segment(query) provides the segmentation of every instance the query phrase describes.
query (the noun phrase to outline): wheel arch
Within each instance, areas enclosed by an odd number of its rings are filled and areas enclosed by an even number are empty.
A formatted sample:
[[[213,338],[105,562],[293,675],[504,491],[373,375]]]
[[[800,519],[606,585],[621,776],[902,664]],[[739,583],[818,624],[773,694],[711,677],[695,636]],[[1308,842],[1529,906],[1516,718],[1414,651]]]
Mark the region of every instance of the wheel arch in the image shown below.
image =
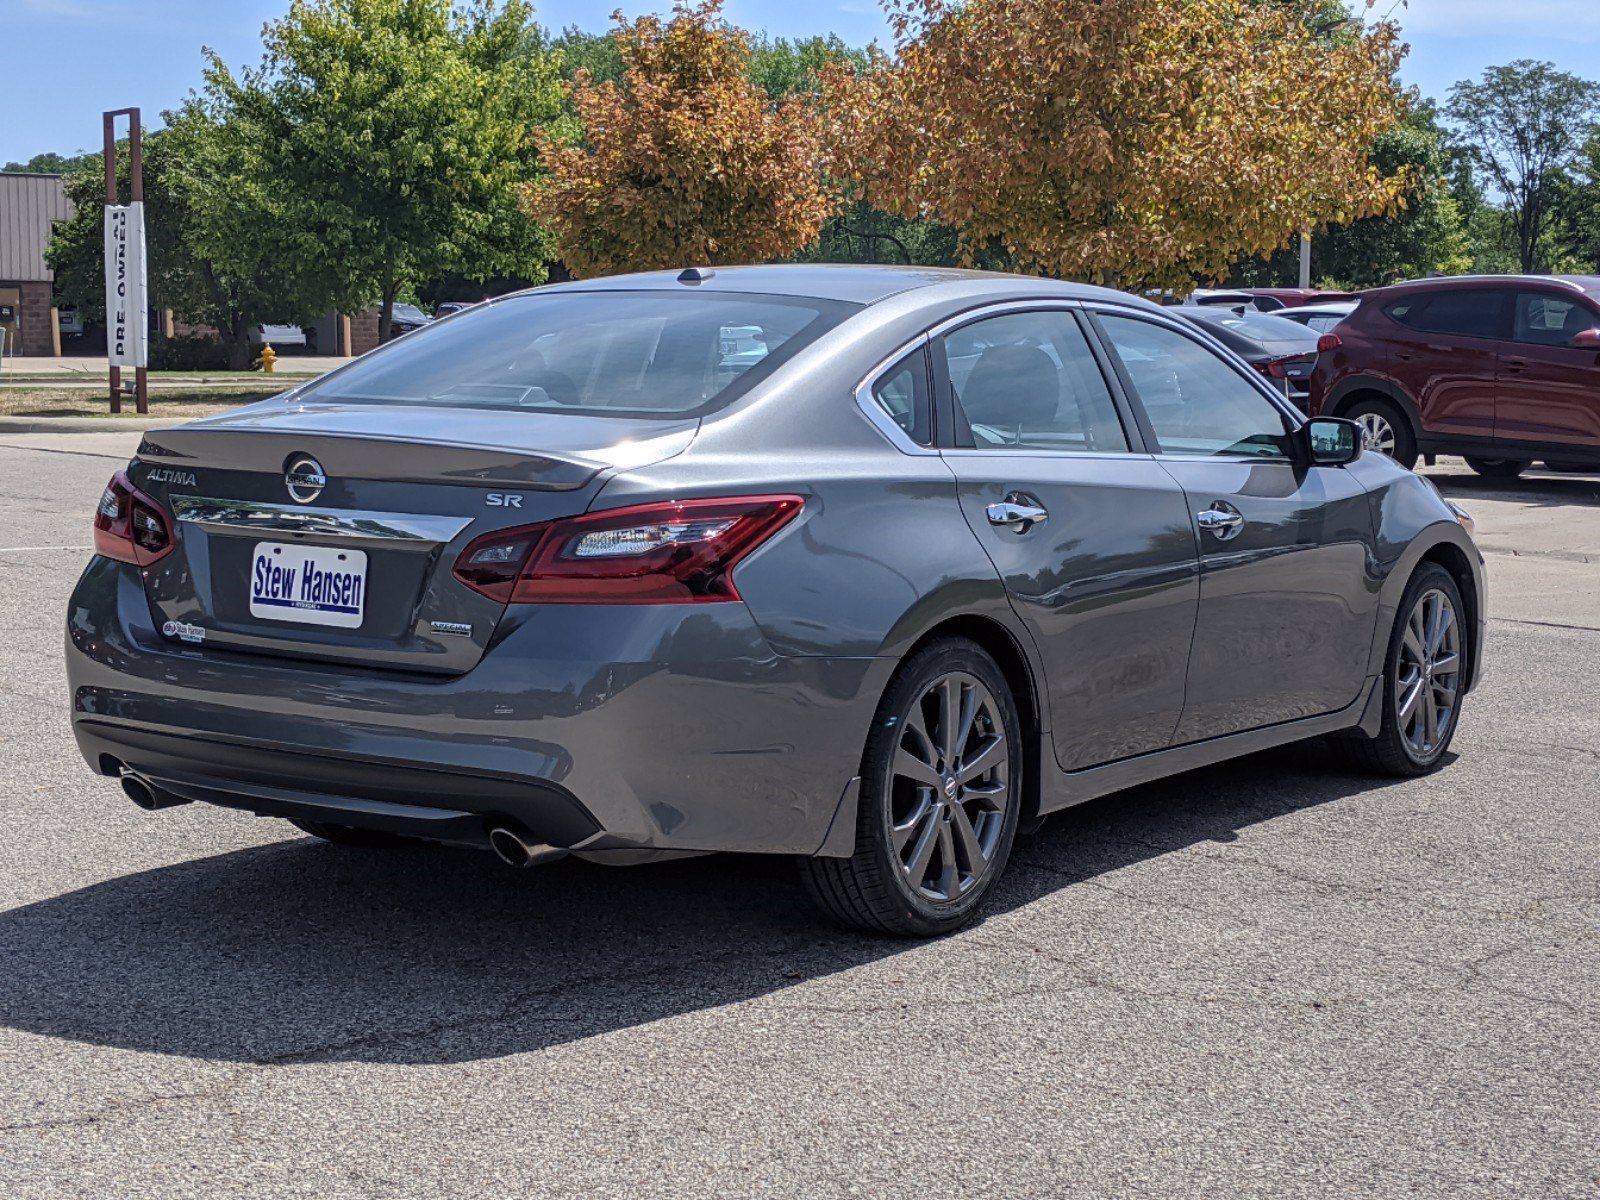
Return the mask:
[[[1455,581],[1466,611],[1463,615],[1466,635],[1472,640],[1464,667],[1465,682],[1464,690],[1471,690],[1477,680],[1481,651],[1482,610],[1483,599],[1479,590],[1477,574],[1473,570],[1467,554],[1452,541],[1437,542],[1424,552],[1412,569],[1412,574],[1425,563],[1434,563],[1443,568]]]
[[[1417,406],[1407,394],[1393,382],[1378,376],[1364,375],[1349,378],[1341,382],[1330,394],[1321,411],[1330,416],[1344,416],[1360,399],[1372,397],[1384,400],[1399,408],[1410,424],[1414,440],[1421,441],[1426,435]]]

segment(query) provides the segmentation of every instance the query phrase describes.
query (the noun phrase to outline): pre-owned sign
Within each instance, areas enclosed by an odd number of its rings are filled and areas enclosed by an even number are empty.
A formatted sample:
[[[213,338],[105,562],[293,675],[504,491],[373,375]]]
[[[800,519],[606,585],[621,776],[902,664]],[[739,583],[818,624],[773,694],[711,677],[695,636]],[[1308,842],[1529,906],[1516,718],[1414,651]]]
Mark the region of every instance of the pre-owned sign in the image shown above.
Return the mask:
[[[143,203],[135,202],[125,206],[108,205],[105,210],[106,305],[108,359],[111,366],[148,366],[148,306]]]

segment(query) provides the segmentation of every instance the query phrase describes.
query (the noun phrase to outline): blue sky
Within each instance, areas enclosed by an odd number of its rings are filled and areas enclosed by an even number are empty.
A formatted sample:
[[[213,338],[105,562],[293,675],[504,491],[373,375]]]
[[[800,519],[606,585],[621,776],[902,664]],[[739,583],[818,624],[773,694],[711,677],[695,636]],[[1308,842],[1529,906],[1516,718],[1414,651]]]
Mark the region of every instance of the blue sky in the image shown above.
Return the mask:
[[[151,125],[160,111],[176,104],[199,79],[201,45],[214,47],[230,65],[258,60],[260,26],[286,9],[288,0],[0,0],[0,73],[9,103],[0,113],[0,162],[24,160],[41,151],[73,152],[99,144],[99,115],[104,109],[139,105]],[[1593,0],[1380,0],[1371,11],[1380,17],[1392,9],[1413,49],[1403,72],[1406,81],[1441,99],[1452,82],[1477,75],[1488,66],[1524,57],[1549,60],[1570,71],[1600,78],[1600,2]],[[854,45],[888,37],[881,9],[873,0],[818,0],[804,5],[778,0],[726,0],[726,16],[745,27],[790,37],[833,31]],[[620,0],[546,0],[538,5],[539,19],[548,26],[604,30]],[[640,7],[623,3],[630,15]]]

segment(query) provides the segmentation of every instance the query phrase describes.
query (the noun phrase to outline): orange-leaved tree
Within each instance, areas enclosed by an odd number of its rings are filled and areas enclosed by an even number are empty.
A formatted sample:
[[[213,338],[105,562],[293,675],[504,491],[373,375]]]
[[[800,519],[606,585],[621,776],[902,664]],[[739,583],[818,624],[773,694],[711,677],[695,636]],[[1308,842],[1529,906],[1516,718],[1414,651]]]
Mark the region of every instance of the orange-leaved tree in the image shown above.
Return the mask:
[[[695,6],[678,6],[669,22],[647,15],[630,24],[614,13],[624,72],[619,83],[596,83],[581,71],[569,90],[583,133],[566,139],[541,133],[544,175],[524,186],[523,201],[528,213],[556,233],[558,255],[576,275],[589,276],[630,270],[763,260],[789,253],[814,240],[830,207],[822,181],[820,123],[813,97],[798,96],[776,105],[747,77],[750,49],[746,34],[719,19],[720,0],[706,0]]]
[[[825,89],[835,172],[858,181],[873,202],[905,216],[930,215],[959,228],[967,253],[999,241],[1025,269],[1127,286],[1191,286],[1194,276],[1218,277],[1239,257],[1279,249],[1293,232],[1397,210],[1409,179],[1383,177],[1368,161],[1373,139],[1396,122],[1404,108],[1392,75],[1404,51],[1393,24],[1327,26],[1307,19],[1302,5],[1237,0],[896,0],[896,59],[879,58],[863,73],[836,68]]]

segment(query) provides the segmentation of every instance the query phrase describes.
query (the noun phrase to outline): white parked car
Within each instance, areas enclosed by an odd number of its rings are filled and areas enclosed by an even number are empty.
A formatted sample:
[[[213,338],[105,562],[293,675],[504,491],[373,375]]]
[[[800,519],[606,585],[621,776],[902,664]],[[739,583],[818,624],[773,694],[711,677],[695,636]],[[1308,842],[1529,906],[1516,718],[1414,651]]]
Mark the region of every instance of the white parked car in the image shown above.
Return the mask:
[[[288,346],[303,347],[307,346],[307,335],[302,327],[294,325],[271,325],[265,324],[251,327],[250,334],[250,341],[255,344],[270,344],[276,348]]]

